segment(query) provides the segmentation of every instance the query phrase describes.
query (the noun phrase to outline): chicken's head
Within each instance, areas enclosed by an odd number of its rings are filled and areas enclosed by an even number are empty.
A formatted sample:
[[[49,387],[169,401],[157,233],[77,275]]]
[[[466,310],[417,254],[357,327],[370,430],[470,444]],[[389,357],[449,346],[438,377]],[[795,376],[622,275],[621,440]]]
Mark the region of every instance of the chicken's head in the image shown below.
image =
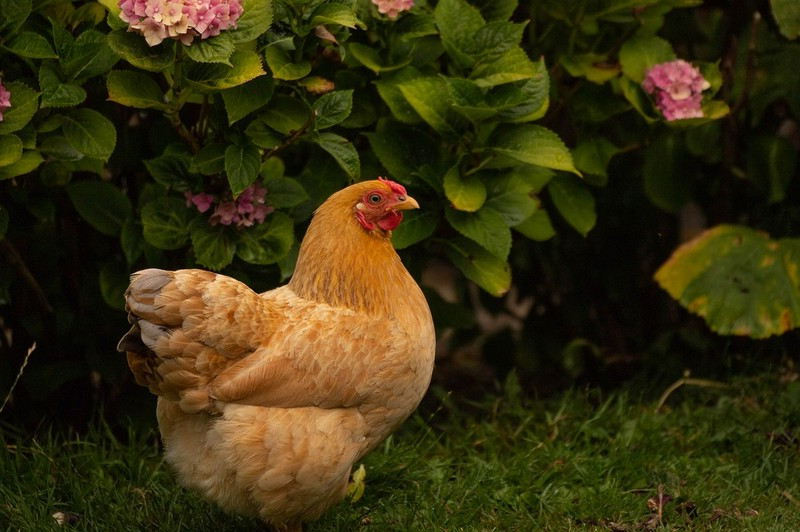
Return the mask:
[[[355,216],[362,227],[367,231],[373,231],[378,228],[384,231],[390,231],[396,228],[403,219],[403,210],[415,209],[420,207],[415,199],[407,195],[405,188],[396,182],[383,178],[377,180],[367,181],[351,186],[358,198],[354,206]]]

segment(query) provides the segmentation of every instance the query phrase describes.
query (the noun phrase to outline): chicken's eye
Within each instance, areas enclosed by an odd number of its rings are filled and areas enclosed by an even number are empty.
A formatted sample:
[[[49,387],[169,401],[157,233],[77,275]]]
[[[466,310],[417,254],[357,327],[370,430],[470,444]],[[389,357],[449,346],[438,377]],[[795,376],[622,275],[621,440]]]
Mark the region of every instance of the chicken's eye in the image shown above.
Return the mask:
[[[377,204],[381,202],[382,200],[382,196],[376,193],[369,195],[369,202],[373,204]]]

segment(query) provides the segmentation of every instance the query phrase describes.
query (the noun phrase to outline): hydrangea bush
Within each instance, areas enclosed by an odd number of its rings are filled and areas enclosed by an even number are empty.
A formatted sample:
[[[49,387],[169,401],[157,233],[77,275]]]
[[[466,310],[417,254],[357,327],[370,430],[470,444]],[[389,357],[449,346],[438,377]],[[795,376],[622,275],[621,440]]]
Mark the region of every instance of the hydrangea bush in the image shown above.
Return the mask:
[[[800,63],[792,12],[752,7],[738,14],[694,0],[623,2],[612,0],[124,0],[34,2],[0,2],[0,237],[6,262],[0,263],[0,299],[4,326],[16,331],[15,351],[28,339],[57,338],[59,347],[39,347],[40,356],[65,362],[60,384],[96,369],[106,379],[119,378],[105,354],[125,317],[106,313],[104,304],[120,310],[129,272],[144,267],[206,267],[246,280],[259,290],[273,287],[291,275],[298,244],[311,213],[329,194],[355,180],[384,175],[406,185],[423,206],[395,230],[393,242],[418,277],[445,270],[447,281],[428,293],[439,327],[457,329],[453,347],[484,343],[493,328],[471,329],[473,310],[485,317],[486,305],[512,323],[513,365],[531,368],[531,338],[557,338],[542,345],[561,346],[567,331],[583,331],[601,344],[606,336],[642,338],[629,352],[653,341],[651,323],[622,333],[607,325],[606,316],[627,315],[628,285],[654,286],[649,276],[687,234],[718,222],[750,222],[775,234],[770,215],[787,212],[797,154],[797,67]],[[595,266],[586,255],[587,246],[603,251],[613,266]],[[498,299],[467,296],[473,283]],[[619,243],[639,248],[628,257],[611,250]],[[95,339],[75,332],[95,323]],[[638,324],[649,312],[631,312],[630,321]],[[610,294],[586,302],[587,294]]]

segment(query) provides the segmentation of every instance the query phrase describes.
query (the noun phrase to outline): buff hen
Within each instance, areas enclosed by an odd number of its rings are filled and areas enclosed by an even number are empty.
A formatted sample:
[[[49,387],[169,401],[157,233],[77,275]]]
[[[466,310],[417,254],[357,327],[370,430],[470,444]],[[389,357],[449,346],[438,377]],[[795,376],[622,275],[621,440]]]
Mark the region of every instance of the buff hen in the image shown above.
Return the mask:
[[[352,466],[402,423],[418,405],[430,382],[435,352],[435,334],[429,307],[419,287],[406,270],[391,243],[391,232],[401,221],[405,210],[419,207],[398,183],[383,179],[356,183],[334,194],[317,209],[301,246],[295,271],[288,285],[260,294],[229,277],[195,269],[172,271],[149,269],[134,273],[125,298],[132,328],[119,343],[137,382],[158,395],[157,418],[165,446],[165,455],[183,485],[196,490],[228,511],[254,515],[279,530],[302,530],[302,523],[316,518],[345,495]]]

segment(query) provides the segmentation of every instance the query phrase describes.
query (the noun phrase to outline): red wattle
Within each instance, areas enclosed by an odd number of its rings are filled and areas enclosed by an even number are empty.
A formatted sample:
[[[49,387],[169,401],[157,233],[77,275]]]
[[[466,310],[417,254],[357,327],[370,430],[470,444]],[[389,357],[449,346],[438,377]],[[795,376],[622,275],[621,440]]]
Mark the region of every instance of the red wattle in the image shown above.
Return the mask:
[[[376,223],[382,229],[386,231],[390,231],[395,229],[400,223],[403,219],[403,213],[395,211],[390,211]]]

